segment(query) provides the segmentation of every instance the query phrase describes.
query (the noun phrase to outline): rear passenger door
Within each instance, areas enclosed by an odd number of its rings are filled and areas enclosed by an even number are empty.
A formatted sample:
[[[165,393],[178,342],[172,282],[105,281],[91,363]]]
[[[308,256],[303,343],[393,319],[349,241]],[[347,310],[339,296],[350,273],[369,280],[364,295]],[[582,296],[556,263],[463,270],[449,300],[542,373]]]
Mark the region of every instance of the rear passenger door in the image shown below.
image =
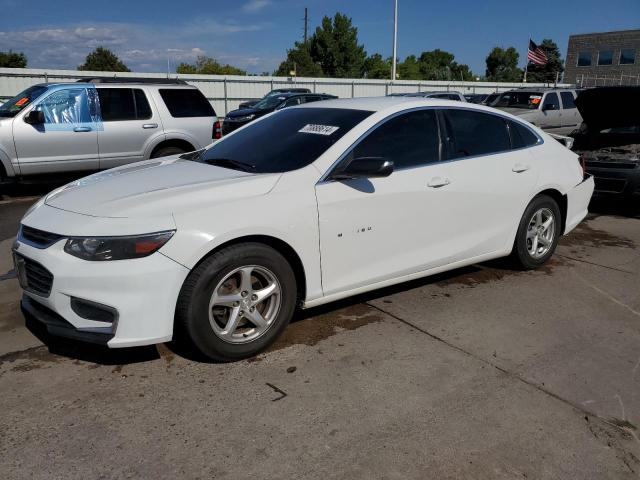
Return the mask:
[[[440,189],[438,208],[446,209],[449,218],[460,220],[451,224],[448,238],[452,251],[459,252],[460,258],[469,259],[506,249],[511,232],[516,228],[538,177],[538,171],[527,146],[535,145],[539,139],[528,128],[498,115],[467,109],[449,108],[441,111],[446,132],[444,142],[446,147],[447,169],[445,173],[448,183]],[[514,132],[510,136],[510,126]]]
[[[559,133],[559,131],[562,127],[562,112],[560,106],[560,101],[556,92],[548,92],[544,97],[540,112],[540,116],[539,127],[546,130],[549,130],[555,133]]]
[[[562,124],[562,134],[568,134],[579,127],[582,121],[582,118],[576,107],[574,93],[571,91],[562,91],[560,95],[563,107],[561,120]]]
[[[164,134],[158,115],[151,106],[143,90],[138,88],[97,87],[103,124],[103,129],[98,132],[98,143],[100,159],[100,168],[105,169],[145,159],[145,151]]]

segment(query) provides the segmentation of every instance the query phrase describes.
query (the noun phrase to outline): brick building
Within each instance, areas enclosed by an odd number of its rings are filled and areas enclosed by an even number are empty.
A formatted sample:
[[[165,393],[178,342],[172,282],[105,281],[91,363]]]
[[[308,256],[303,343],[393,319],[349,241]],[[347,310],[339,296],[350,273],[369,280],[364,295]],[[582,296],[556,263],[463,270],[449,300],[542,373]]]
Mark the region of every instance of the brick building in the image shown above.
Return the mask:
[[[572,35],[569,39],[566,58],[564,82],[586,87],[591,86],[618,85],[640,85],[640,30],[627,30],[621,31]]]

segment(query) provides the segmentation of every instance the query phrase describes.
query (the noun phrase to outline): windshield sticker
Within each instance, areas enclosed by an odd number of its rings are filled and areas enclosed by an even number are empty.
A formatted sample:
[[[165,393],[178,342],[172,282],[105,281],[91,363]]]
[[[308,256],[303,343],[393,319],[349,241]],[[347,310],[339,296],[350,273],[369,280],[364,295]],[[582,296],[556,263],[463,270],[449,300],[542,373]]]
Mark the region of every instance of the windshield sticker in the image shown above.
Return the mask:
[[[340,128],[335,126],[322,125],[312,124],[308,124],[298,131],[301,133],[305,133],[316,134],[320,135],[329,136],[336,132]]]
[[[22,106],[29,102],[29,98],[27,97],[23,97],[14,104],[17,106]]]
[[[531,97],[531,104],[532,104],[536,105],[540,103],[541,99],[541,97]]]

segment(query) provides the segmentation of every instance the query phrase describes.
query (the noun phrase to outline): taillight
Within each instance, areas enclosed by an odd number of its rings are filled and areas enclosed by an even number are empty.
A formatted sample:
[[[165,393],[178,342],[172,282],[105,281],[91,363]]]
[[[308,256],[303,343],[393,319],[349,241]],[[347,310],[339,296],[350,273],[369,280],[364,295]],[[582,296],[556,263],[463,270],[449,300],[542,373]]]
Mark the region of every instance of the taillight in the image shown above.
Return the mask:
[[[221,125],[220,121],[215,121],[213,127],[213,132],[212,137],[215,141],[222,138],[222,132]]]

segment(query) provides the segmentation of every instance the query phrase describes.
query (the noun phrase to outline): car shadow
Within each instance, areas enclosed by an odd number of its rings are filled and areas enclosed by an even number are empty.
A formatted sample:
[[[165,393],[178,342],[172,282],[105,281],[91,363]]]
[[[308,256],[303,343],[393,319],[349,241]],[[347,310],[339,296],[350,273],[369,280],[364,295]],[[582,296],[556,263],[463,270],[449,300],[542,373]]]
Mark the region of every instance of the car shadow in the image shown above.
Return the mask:
[[[103,365],[123,365],[139,363],[151,361],[159,359],[160,355],[156,346],[135,347],[120,349],[110,349],[105,346],[75,341],[50,335],[44,326],[28,318],[25,321],[26,328],[43,343],[51,354],[77,360]]]
[[[589,205],[589,213],[597,215],[603,215],[633,218],[640,218],[640,196],[626,197],[616,197],[596,196],[598,197],[593,197]]]

